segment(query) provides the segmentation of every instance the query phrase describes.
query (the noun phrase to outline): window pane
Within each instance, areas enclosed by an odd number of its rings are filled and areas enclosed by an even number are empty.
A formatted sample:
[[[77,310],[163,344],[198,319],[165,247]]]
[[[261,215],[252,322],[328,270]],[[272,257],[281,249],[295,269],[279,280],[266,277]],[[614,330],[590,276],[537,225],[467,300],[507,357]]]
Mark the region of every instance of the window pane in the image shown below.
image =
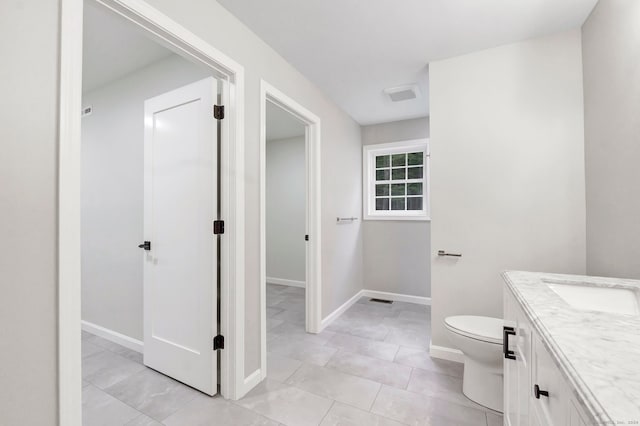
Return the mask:
[[[376,156],[376,168],[389,167],[390,163],[390,156],[388,155],[384,155],[386,156]]]
[[[394,196],[404,196],[405,194],[405,184],[392,184],[391,187],[391,195]],[[389,194],[384,194],[387,195]]]
[[[407,195],[421,195],[423,194],[422,183],[409,183],[407,186]]]
[[[393,167],[406,165],[406,155],[407,154],[404,153],[400,154],[396,154],[392,155],[392,165]]]
[[[389,180],[390,178],[390,170],[388,169],[383,169],[379,170],[376,170],[376,180],[380,181]]]
[[[408,178],[411,179],[421,179],[423,176],[423,167],[411,167],[409,168],[408,169]]]
[[[404,180],[406,177],[406,169],[404,168],[400,168],[396,169],[392,169],[392,179],[395,180]]]
[[[408,198],[407,199],[407,210],[422,210],[423,197],[410,197]]]
[[[376,196],[388,196],[389,194],[389,184],[376,184]]]
[[[376,198],[376,210],[389,210],[389,198]]]
[[[417,152],[413,153],[409,153],[408,156],[408,165],[422,165],[423,163],[423,153],[421,152]]]
[[[399,198],[392,198],[391,201],[391,210],[405,210],[405,200],[404,196]]]

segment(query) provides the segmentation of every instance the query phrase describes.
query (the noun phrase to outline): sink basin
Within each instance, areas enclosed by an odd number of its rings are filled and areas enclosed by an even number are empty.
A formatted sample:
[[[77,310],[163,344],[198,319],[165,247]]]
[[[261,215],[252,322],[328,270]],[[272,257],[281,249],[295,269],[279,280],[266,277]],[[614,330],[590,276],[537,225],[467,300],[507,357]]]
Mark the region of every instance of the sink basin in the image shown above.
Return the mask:
[[[557,294],[572,307],[577,309],[597,311],[620,314],[640,316],[640,298],[637,290],[627,288],[615,287],[600,287],[592,285],[588,283],[570,283],[546,281],[547,285]]]

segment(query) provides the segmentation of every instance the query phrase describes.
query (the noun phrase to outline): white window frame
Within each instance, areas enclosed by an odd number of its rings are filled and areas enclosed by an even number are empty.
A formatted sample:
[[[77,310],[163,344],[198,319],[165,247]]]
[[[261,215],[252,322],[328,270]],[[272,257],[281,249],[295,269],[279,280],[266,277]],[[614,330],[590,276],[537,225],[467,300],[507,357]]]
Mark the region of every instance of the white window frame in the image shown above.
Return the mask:
[[[416,139],[382,144],[368,145],[363,146],[363,216],[364,220],[371,220],[430,221],[430,168],[429,139]],[[383,155],[390,155],[400,153],[412,153],[410,152],[424,151],[423,172],[423,209],[414,211],[408,210],[389,210],[381,211],[375,210],[375,190],[376,178],[375,174],[376,170],[375,161],[376,156]]]

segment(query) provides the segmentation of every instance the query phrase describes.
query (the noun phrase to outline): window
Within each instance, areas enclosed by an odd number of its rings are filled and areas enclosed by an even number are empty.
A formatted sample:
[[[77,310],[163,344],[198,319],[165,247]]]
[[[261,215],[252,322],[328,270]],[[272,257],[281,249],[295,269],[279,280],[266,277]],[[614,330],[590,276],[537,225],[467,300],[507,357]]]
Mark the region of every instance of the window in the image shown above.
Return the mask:
[[[428,139],[363,146],[363,191],[364,219],[373,220],[429,220],[428,183],[429,168]]]

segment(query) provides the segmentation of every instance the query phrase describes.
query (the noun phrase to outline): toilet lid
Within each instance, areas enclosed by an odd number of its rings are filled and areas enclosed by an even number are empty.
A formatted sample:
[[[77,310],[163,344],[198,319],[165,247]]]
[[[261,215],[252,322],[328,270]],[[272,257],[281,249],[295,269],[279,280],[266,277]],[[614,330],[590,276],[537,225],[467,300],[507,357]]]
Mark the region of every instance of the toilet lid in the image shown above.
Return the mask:
[[[501,344],[503,336],[502,336],[504,320],[496,318],[477,316],[452,316],[445,319],[446,326],[452,331],[465,336],[490,343]]]

